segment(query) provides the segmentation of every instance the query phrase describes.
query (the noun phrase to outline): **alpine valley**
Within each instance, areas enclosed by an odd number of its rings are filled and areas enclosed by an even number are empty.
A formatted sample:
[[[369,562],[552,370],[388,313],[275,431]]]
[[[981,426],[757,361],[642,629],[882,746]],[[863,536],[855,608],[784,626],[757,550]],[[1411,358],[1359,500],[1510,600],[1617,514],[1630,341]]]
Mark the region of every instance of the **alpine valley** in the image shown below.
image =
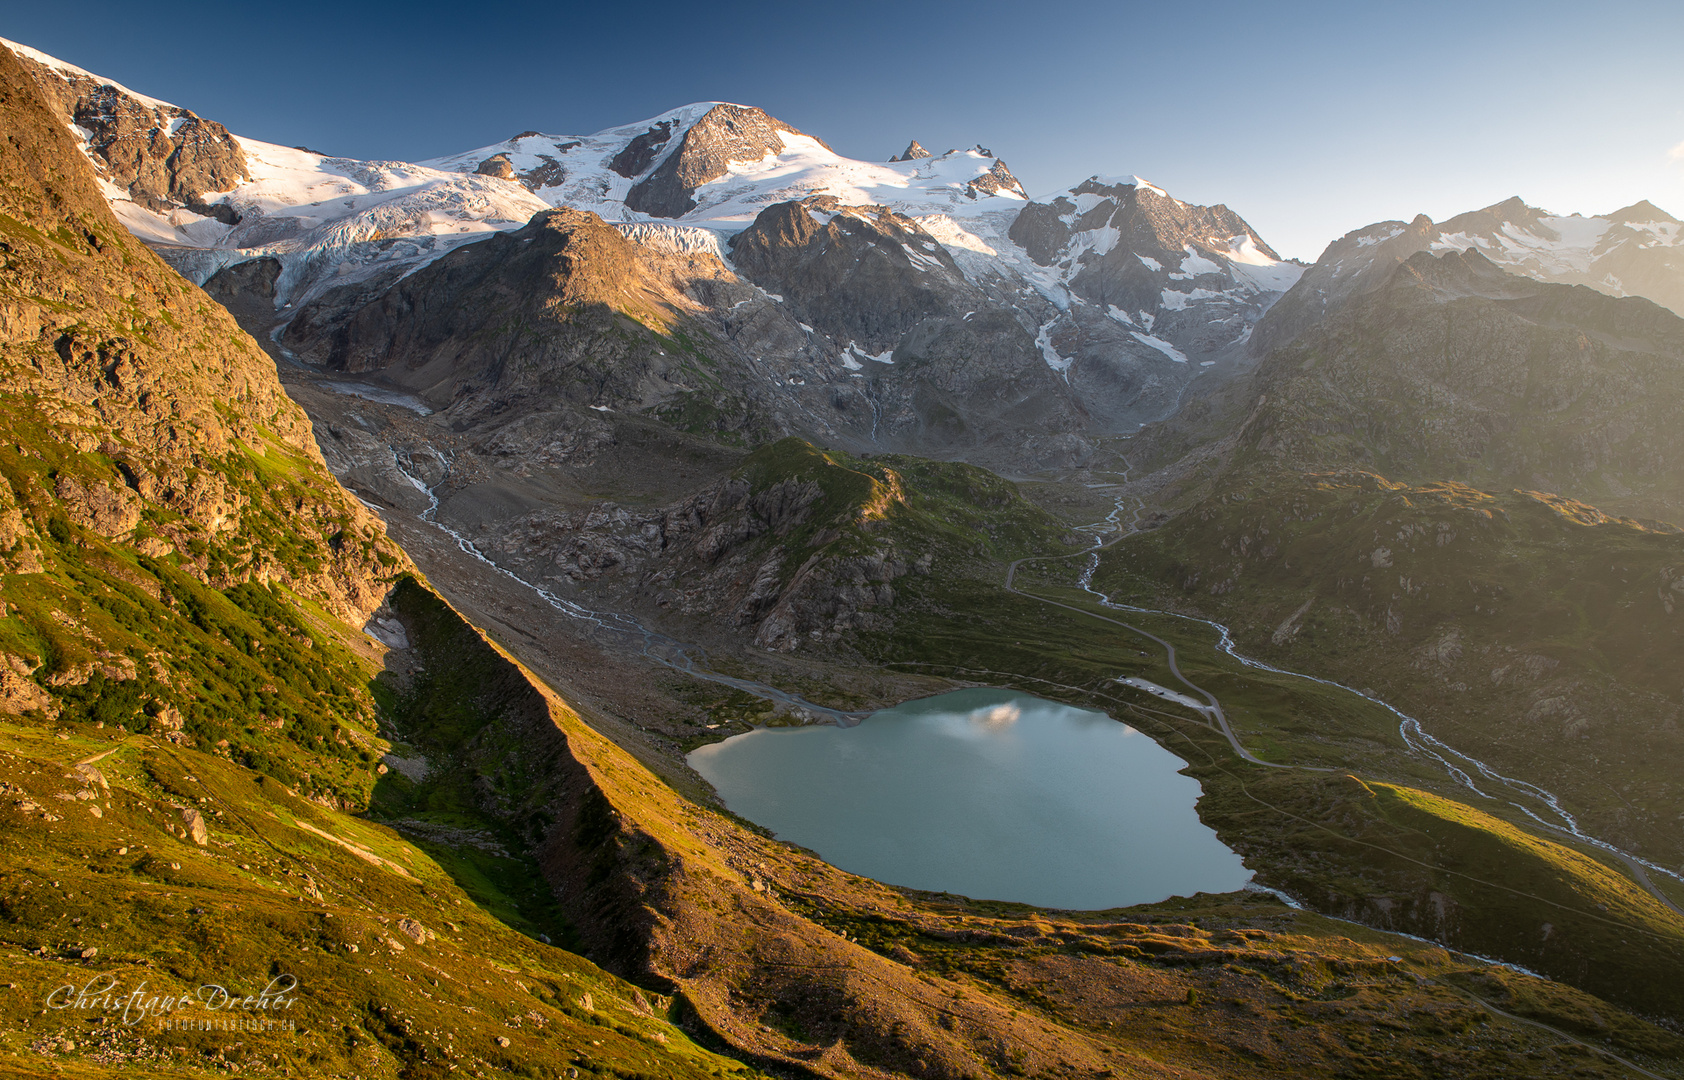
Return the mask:
[[[704,101],[586,136],[530,132],[430,162],[361,161],[265,143],[19,44],[0,45],[0,1047],[0,1074],[21,1076],[620,1077],[1684,1077],[1684,448],[1684,225],[1647,201],[1593,217],[1551,214],[1514,199],[1450,219],[1378,222],[1335,241],[1313,266],[1286,259],[1227,205],[1195,206],[1137,176],[1093,177],[1034,198],[986,147],[859,161],[753,106]],[[877,710],[967,687],[998,687],[1105,714],[1184,761],[1199,819],[1251,874],[1245,889],[1091,912],[919,890],[843,871],[731,810],[686,755],[760,728],[859,723]]]

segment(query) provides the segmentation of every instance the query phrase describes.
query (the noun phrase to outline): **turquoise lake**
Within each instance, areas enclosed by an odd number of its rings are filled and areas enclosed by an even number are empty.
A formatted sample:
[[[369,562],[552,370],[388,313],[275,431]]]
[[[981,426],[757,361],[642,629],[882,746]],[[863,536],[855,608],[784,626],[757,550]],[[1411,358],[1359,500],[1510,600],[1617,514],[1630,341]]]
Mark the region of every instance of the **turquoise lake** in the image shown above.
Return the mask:
[[[1195,813],[1199,782],[1177,772],[1186,764],[1151,739],[1105,715],[1007,690],[966,689],[881,710],[851,729],[833,726],[758,729],[694,751],[687,760],[715,788],[731,810],[847,871],[899,886],[1066,909],[1095,910],[1241,888],[1252,875]]]

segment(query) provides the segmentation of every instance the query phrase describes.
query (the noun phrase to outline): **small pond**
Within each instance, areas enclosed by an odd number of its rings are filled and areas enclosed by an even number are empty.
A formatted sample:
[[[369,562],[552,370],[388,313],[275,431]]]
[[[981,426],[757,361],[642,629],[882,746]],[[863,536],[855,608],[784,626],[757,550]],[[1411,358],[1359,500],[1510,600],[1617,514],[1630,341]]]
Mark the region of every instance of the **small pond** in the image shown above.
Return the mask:
[[[1094,910],[1241,888],[1252,875],[1196,816],[1199,782],[1178,772],[1186,764],[1153,740],[1106,715],[1005,690],[965,689],[876,712],[855,727],[820,726],[755,730],[693,751],[688,762],[713,785],[731,810],[814,852],[836,867],[894,885],[1063,909]]]

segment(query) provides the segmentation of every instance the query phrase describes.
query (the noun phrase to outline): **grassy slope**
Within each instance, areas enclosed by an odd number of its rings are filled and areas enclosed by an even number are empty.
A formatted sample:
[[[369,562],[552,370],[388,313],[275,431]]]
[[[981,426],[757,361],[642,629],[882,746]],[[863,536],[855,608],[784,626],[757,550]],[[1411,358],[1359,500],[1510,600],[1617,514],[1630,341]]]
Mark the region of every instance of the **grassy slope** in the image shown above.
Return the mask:
[[[1219,696],[1246,745],[1269,760],[1321,767],[1332,772],[1266,769],[1237,762],[1225,741],[1199,718],[1116,684],[1115,677],[1134,673],[1173,686],[1159,648],[1118,628],[978,585],[933,593],[875,642],[875,655],[886,663],[1104,708],[1155,736],[1186,759],[1204,788],[1200,816],[1258,869],[1260,880],[1305,898],[1322,911],[1444,940],[1460,949],[1512,959],[1647,1013],[1684,1014],[1675,974],[1684,962],[1684,923],[1625,877],[1581,852],[1526,834],[1495,814],[1466,805],[1441,772],[1405,754],[1393,716],[1338,689],[1245,668],[1215,652],[1216,633],[1175,618],[1110,613],[1178,643],[1183,671]],[[1075,568],[1066,562],[1026,565],[1018,584],[1038,594],[1100,613],[1092,599],[1068,586]]]
[[[353,816],[378,786],[379,652],[357,628],[407,561],[325,469],[302,413],[282,393],[271,362],[223,313],[126,234],[100,198],[86,164],[7,51],[0,56],[0,427],[0,690],[0,961],[8,980],[0,1001],[0,1069],[29,1074],[439,1076],[461,1074],[717,1076],[740,1068],[696,1046],[665,1018],[670,1004],[509,927],[457,886],[451,873],[391,831]],[[246,995],[285,975],[300,981],[287,1031],[167,1030],[85,1010],[44,1008],[54,988],[113,978],[123,990],[187,996],[211,981]]]
[[[15,1058],[44,1055],[66,1076],[181,1074],[233,1070],[237,1075],[441,1076],[449,1074],[559,1075],[571,1066],[591,1075],[712,1076],[738,1068],[697,1047],[666,1019],[669,1002],[623,983],[584,960],[512,931],[460,889],[446,869],[390,831],[299,798],[285,786],[220,758],[133,735],[121,737],[78,725],[68,739],[55,739],[35,725],[0,724],[6,799],[0,822],[5,871],[0,878],[0,962],[6,981],[0,1052]],[[151,1020],[130,1028],[113,1017],[41,1008],[52,989],[104,976],[164,994],[192,993],[209,982],[249,995],[280,974],[298,978],[297,1004],[285,1013],[297,1030],[264,1032],[159,1032]],[[179,806],[195,807],[210,820],[208,846],[183,838]],[[95,767],[111,789],[75,776],[70,763],[102,753]],[[406,918],[426,928],[421,942],[403,930]]]
[[[816,550],[827,559],[868,554],[888,544],[909,558],[928,554],[931,563],[942,559],[944,577],[991,575],[997,562],[1027,554],[1060,551],[1060,526],[1020,496],[1013,485],[984,469],[963,463],[934,461],[901,455],[855,457],[836,450],[822,450],[799,438],[786,438],[747,455],[739,471],[755,492],[785,482],[814,482],[824,494],[797,526],[776,539],[791,553],[786,570],[792,572]]]
[[[1232,626],[1244,651],[1268,661],[1368,688],[1422,719],[1427,730],[1515,775],[1543,784],[1562,795],[1593,831],[1670,866],[1684,862],[1676,824],[1684,799],[1673,762],[1684,750],[1675,659],[1684,633],[1677,582],[1684,562],[1684,536],[1606,515],[1571,501],[1519,491],[1495,496],[1452,484],[1403,486],[1360,472],[1242,480],[1156,533],[1132,538],[1108,554],[1096,581],[1110,592],[1198,607]]]
[[[1296,1075],[1511,1076],[1567,1067],[1613,1077],[1620,1068],[1553,1037],[1491,1021],[1465,989],[1503,1008],[1523,1010],[1665,1070],[1684,1059],[1684,1042],[1575,991],[1473,966],[1443,950],[1300,914],[1261,897],[1216,897],[1086,915],[905,893],[836,871],[804,852],[741,827],[726,815],[682,799],[542,688],[512,678],[518,670],[424,591],[405,586],[392,604],[411,634],[421,671],[396,716],[439,771],[386,806],[403,830],[428,821],[499,842],[542,869],[581,948],[675,997],[693,1025],[763,1063],[830,1076],[1048,1075],[1066,1070],[1129,1075],[1262,1076],[1290,1067]]]

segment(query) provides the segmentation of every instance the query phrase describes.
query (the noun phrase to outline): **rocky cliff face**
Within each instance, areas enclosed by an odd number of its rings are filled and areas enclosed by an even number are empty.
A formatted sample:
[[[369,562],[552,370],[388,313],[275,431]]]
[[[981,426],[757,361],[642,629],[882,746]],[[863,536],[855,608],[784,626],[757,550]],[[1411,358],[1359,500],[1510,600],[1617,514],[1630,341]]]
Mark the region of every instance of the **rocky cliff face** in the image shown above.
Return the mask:
[[[917,222],[881,206],[845,206],[832,196],[817,196],[805,200],[780,203],[764,210],[750,227],[730,239],[731,261],[742,275],[768,291],[784,296],[796,317],[866,356],[893,351],[910,329],[932,317],[959,317],[991,304],[966,278],[946,249]]]
[[[140,97],[120,86],[11,43],[5,43],[39,85],[51,110],[64,123],[84,130],[87,149],[101,177],[128,192],[135,201],[157,212],[183,207],[231,224],[238,220],[237,213],[225,205],[209,207],[206,194],[226,193],[252,177],[243,150],[230,132],[220,124],[199,117],[190,111]]]
[[[1226,293],[1239,286],[1277,284],[1250,280],[1242,253],[1256,253],[1254,266],[1271,266],[1281,261],[1244,220],[1224,206],[1205,207],[1181,202],[1144,182],[1107,183],[1095,177],[1046,204],[1031,204],[1015,219],[1009,234],[1039,266],[1060,266],[1072,292],[1104,309],[1117,308],[1128,314],[1180,312],[1197,290]]]
[[[695,208],[694,189],[724,176],[732,162],[753,162],[786,149],[780,131],[801,134],[757,109],[722,103],[714,106],[684,132],[677,145],[646,175],[642,174],[668,140],[667,128],[661,124],[635,139],[610,165],[623,176],[640,177],[625,195],[627,208],[658,217],[677,218]]]
[[[871,440],[881,445],[944,455],[960,454],[1062,463],[1081,461],[1092,452],[1080,435],[1088,418],[1067,383],[1043,362],[1021,311],[1000,305],[970,282],[945,248],[915,221],[883,207],[850,207],[822,196],[770,207],[732,241],[732,260],[740,273],[780,300],[803,326],[810,326],[842,346],[841,362],[870,398]]]

